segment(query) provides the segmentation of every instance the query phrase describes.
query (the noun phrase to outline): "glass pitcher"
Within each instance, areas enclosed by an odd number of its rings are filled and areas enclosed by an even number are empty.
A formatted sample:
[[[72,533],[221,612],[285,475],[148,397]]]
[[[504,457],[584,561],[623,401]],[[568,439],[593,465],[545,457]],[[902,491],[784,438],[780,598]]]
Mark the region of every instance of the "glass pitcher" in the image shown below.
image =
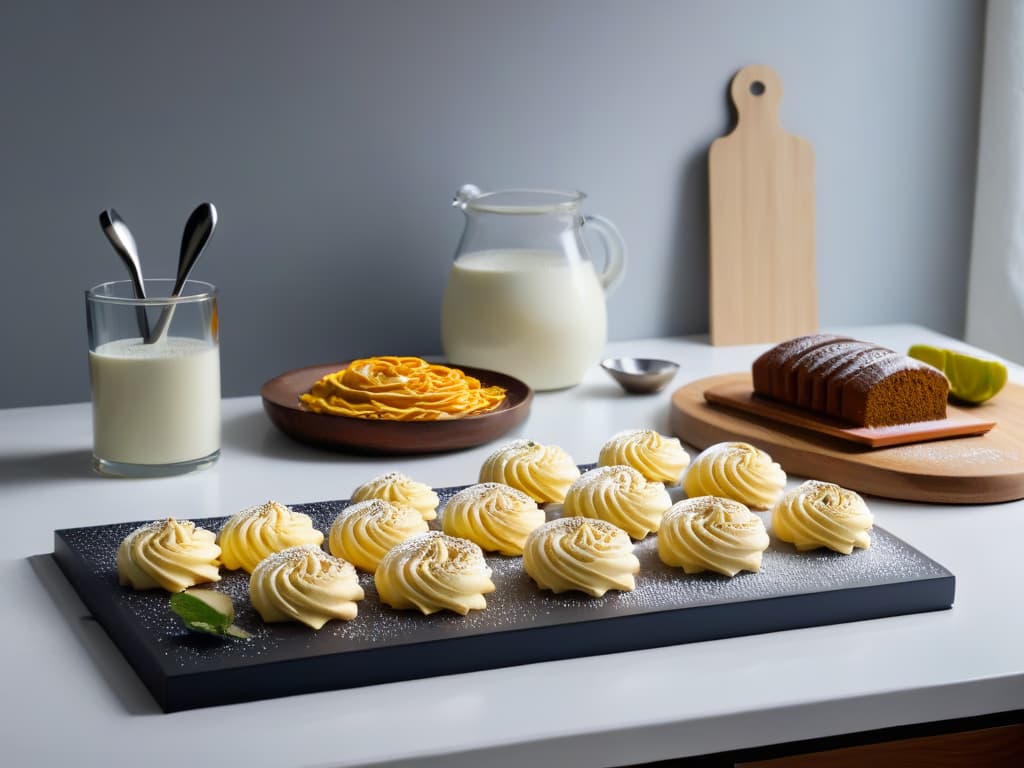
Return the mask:
[[[578,385],[588,368],[600,361],[607,336],[605,296],[622,280],[626,258],[624,241],[612,222],[600,216],[580,214],[583,192],[517,189],[483,193],[473,185],[465,185],[456,195],[452,204],[466,214],[465,228],[458,246],[442,304],[441,329],[444,350],[449,362],[507,373],[542,391]],[[604,270],[598,271],[590,259],[582,235],[584,228],[596,232],[605,249]]]

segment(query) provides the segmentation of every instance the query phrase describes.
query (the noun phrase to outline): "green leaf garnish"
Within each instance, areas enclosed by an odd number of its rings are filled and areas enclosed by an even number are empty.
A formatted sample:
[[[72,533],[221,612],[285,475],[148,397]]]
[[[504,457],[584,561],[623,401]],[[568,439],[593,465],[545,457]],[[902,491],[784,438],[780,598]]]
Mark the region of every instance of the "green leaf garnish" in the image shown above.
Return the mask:
[[[221,593],[205,589],[190,589],[180,593],[173,594],[170,599],[170,607],[182,620],[187,629],[207,634],[243,639],[249,638],[250,634],[233,624],[234,618],[234,608],[230,597]]]

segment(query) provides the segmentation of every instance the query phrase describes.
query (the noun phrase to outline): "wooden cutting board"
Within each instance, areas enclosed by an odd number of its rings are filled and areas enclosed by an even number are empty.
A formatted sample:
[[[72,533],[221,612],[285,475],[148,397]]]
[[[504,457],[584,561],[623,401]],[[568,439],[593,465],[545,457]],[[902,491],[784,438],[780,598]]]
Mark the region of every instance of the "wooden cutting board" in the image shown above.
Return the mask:
[[[940,420],[921,421],[907,424],[869,427],[852,425],[825,415],[758,396],[753,391],[751,374],[737,374],[731,377],[724,377],[722,383],[705,387],[704,398],[717,405],[741,410],[774,421],[780,422],[854,443],[859,447],[878,448],[919,443],[927,441],[985,434],[996,425],[993,420],[978,418],[978,412],[986,409],[949,408],[946,417]]]
[[[744,377],[749,381],[749,372],[716,376],[692,382],[672,393],[670,420],[672,433],[699,450],[721,441],[747,441],[768,452],[789,474],[832,482],[867,494],[896,499],[949,504],[993,503],[1024,498],[1024,387],[1010,383],[992,400],[975,408],[949,407],[951,411],[961,410],[997,424],[988,434],[876,449],[859,449],[848,442],[707,402],[704,391]]]
[[[814,152],[809,142],[783,131],[778,115],[783,83],[771,67],[759,65],[742,68],[731,81],[730,93],[739,118],[733,132],[712,142],[709,154],[710,260],[710,341],[715,345],[774,342],[818,331],[818,318],[815,261],[815,231]]]

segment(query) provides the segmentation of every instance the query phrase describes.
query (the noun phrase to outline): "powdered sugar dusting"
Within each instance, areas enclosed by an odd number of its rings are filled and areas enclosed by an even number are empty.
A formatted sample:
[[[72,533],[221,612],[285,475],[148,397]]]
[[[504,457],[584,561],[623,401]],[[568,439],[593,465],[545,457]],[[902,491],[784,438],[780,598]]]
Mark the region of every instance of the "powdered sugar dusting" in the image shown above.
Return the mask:
[[[257,505],[241,510],[233,516],[236,521],[238,521],[267,515],[276,510],[281,510],[285,512],[290,513],[294,511],[284,505],[272,500],[270,500],[262,504]]]
[[[576,493],[608,486],[627,488],[646,485],[647,481],[638,470],[626,465],[610,465],[589,470],[576,479],[570,488],[570,493]]]
[[[338,516],[335,520],[341,520],[353,516],[364,517],[370,519],[386,519],[392,516],[395,511],[395,507],[391,502],[377,498],[372,498],[347,506]]]
[[[526,504],[534,503],[532,499],[522,491],[504,484],[495,482],[485,482],[470,486],[458,492],[452,499],[462,503],[470,503],[499,496],[505,496]]]
[[[468,558],[478,558],[483,562],[483,553],[480,547],[467,539],[447,535],[438,531],[427,531],[429,532],[414,535],[389,550],[388,555],[392,557],[416,557],[428,552],[430,548],[442,543],[450,554],[449,561],[459,557]]]
[[[909,461],[926,462],[936,468],[944,466],[961,469],[965,465],[990,469],[993,466],[1016,462],[1024,463],[1024,458],[1017,452],[1010,449],[994,449],[981,444],[972,445],[968,439],[958,441],[956,455],[951,455],[947,447],[939,443],[922,443],[900,446],[900,455]]]
[[[365,485],[380,484],[391,484],[411,482],[411,478],[403,473],[393,471],[378,476],[367,482]]]
[[[144,532],[158,532],[175,523],[183,527],[191,530],[195,530],[196,526],[194,522],[190,520],[177,520],[171,517],[167,517],[149,522],[139,526],[128,534],[130,536],[138,535]]]
[[[713,496],[698,496],[684,499],[676,503],[665,513],[663,526],[678,517],[695,518],[699,519],[711,516],[717,512],[723,511],[732,515],[739,519],[752,518],[756,516],[747,506],[738,501],[726,498]]]
[[[534,531],[539,536],[555,532],[573,533],[584,527],[589,527],[602,534],[611,535],[619,534],[625,537],[626,533],[613,524],[603,520],[578,516],[560,518],[549,521]]]
[[[303,562],[310,554],[317,556],[321,561],[330,565],[341,568],[348,563],[324,551],[319,547],[309,544],[295,546],[270,554],[260,562],[267,567],[274,567],[286,565],[292,565]]]

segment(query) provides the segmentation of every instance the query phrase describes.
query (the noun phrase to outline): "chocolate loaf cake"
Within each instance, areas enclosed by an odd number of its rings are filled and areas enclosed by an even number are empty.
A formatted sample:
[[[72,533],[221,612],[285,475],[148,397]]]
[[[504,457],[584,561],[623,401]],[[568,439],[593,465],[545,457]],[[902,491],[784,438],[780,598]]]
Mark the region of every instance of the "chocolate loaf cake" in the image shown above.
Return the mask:
[[[752,369],[755,393],[791,405],[814,411],[860,426],[884,426],[945,418],[949,381],[937,369],[883,347],[835,335],[817,334],[792,339],[775,346],[760,356],[754,363]]]

